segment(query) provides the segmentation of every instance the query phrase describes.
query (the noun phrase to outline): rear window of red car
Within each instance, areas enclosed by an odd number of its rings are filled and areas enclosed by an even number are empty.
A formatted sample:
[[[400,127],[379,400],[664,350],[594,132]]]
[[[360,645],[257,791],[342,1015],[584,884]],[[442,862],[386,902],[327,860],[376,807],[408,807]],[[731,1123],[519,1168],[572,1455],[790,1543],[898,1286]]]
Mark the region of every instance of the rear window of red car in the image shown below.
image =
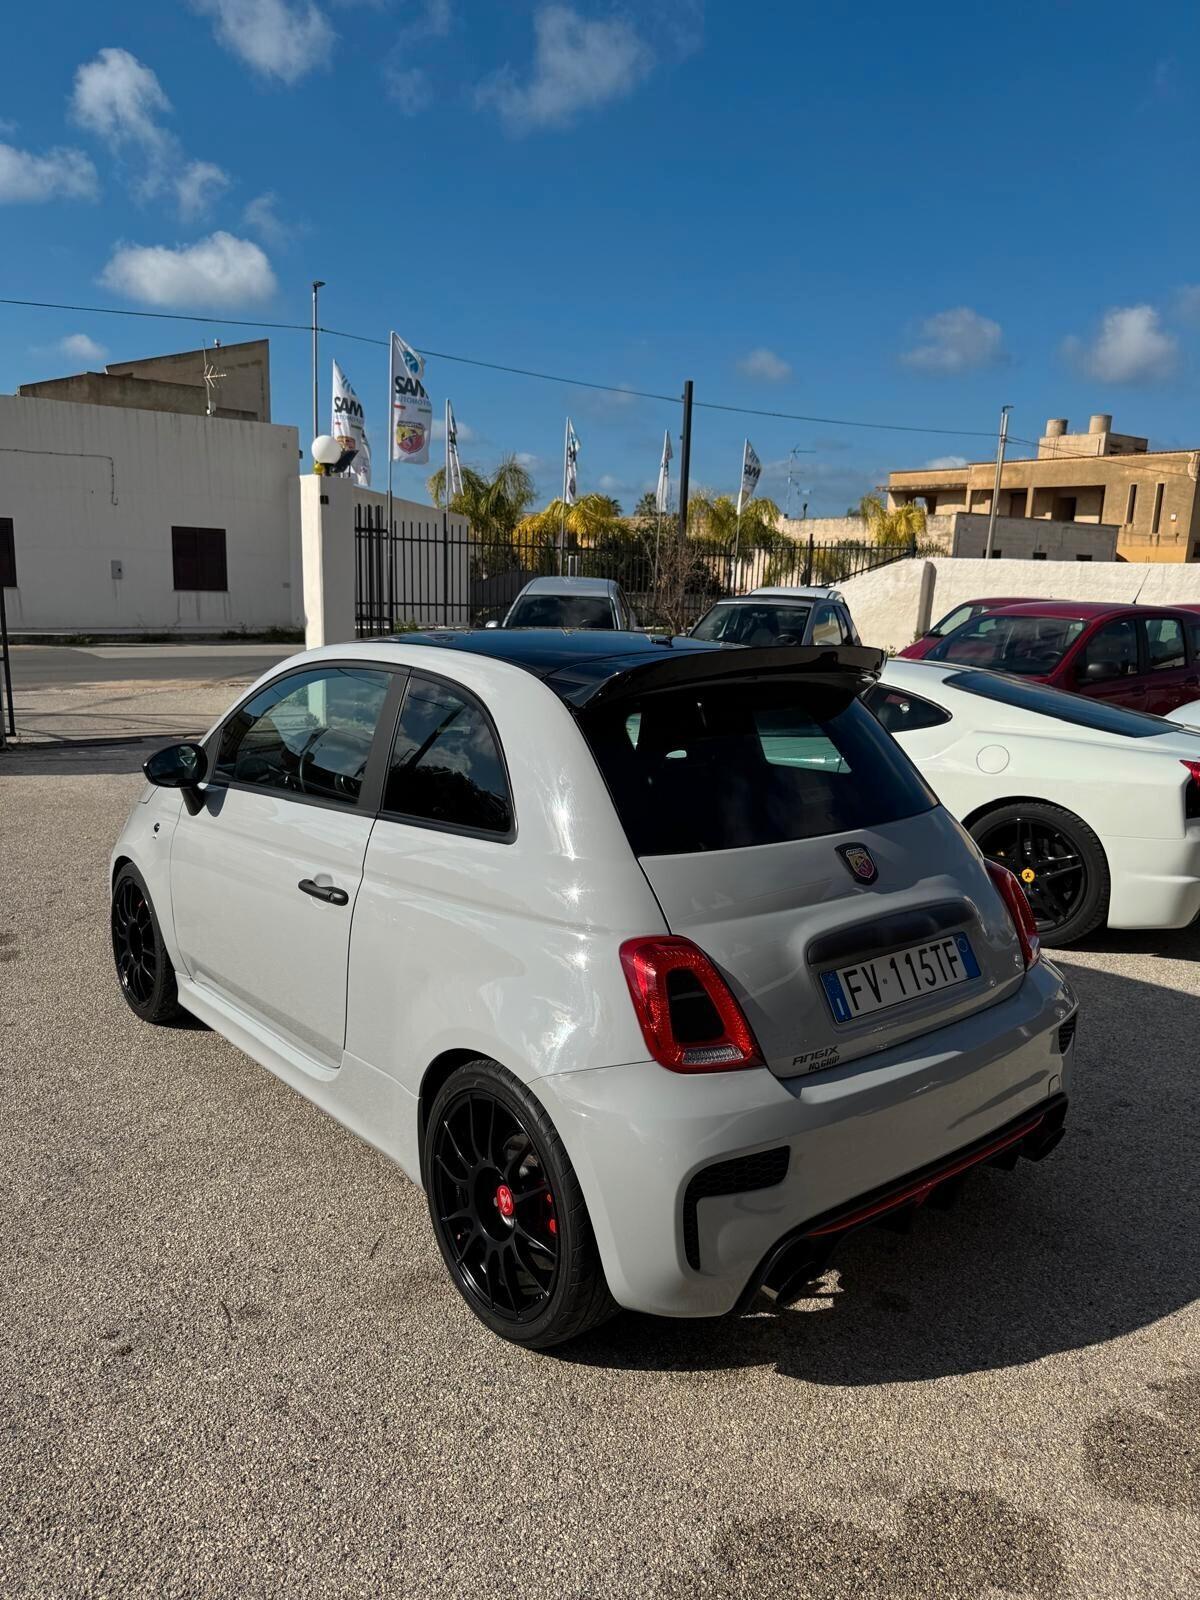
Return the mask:
[[[927,659],[955,663],[1027,676],[1046,676],[1053,672],[1084,630],[1086,623],[1077,618],[1042,615],[1012,615],[1000,613],[984,613],[961,626],[930,651]]]

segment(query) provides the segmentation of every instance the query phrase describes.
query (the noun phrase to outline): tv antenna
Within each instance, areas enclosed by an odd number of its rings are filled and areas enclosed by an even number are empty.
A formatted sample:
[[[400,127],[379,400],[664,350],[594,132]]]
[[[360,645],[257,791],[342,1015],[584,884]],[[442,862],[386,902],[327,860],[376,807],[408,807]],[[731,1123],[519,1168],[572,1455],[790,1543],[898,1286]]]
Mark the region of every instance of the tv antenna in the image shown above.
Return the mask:
[[[217,387],[222,380],[228,376],[226,372],[218,371],[209,359],[206,349],[203,371],[203,379],[206,389],[206,416],[216,416],[216,393]],[[219,340],[214,342],[214,349],[220,349]]]

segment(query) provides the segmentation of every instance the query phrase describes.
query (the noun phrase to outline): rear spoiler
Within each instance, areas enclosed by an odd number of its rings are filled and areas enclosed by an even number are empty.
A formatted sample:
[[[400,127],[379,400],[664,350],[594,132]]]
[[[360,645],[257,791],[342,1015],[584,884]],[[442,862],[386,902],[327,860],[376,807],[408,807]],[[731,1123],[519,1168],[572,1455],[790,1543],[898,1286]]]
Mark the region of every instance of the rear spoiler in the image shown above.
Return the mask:
[[[596,680],[568,669],[551,675],[544,681],[575,709],[604,705],[670,688],[728,683],[792,679],[818,684],[856,698],[877,681],[886,659],[885,651],[868,646],[836,646],[719,647],[711,650],[674,652],[668,645],[653,660],[644,660],[625,671]]]

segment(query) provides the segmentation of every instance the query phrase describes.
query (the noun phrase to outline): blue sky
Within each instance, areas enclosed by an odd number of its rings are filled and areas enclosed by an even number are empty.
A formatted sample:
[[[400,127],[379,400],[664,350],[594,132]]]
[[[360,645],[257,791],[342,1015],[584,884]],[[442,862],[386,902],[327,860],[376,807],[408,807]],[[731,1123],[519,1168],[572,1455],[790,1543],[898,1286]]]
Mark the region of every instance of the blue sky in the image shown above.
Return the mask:
[[[1200,123],[1194,94],[1200,15],[1195,4],[1052,0],[994,8],[959,4],[672,3],[617,7],[604,0],[145,0],[50,0],[24,11],[0,72],[0,294],[81,304],[306,321],[311,278],[323,277],[322,322],[382,338],[392,326],[415,346],[671,395],[691,376],[699,402],[934,428],[988,431],[1006,401],[1017,438],[1035,438],[1047,416],[1113,411],[1116,425],[1163,446],[1200,445],[1200,205]],[[429,358],[426,378],[437,412],[448,391],[462,425],[464,459],[486,467],[508,450],[530,457],[546,498],[559,488],[564,413],[571,411],[581,440],[580,488],[614,492],[629,506],[654,480],[664,426],[679,431],[677,406],[518,378]],[[991,454],[987,440],[732,415],[697,409],[692,482],[734,491],[746,432],[766,465],[762,490],[783,501],[789,449],[812,514],[838,514],[892,467]],[[196,343],[222,329],[0,306],[0,387]],[[386,352],[329,337],[322,347],[323,411],[328,403],[327,358],[337,354],[365,404],[381,473]],[[272,335],[274,417],[309,431],[309,348],[303,334]],[[397,487],[417,492],[419,468],[397,468]]]

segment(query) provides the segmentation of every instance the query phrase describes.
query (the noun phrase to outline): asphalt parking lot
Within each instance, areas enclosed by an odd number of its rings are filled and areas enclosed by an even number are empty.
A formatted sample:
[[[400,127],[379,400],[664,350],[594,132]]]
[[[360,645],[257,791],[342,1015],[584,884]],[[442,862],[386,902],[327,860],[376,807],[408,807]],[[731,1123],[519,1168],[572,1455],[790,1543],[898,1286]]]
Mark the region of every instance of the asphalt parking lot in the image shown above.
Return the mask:
[[[220,1038],[198,1026],[151,1031],[126,1010],[109,969],[105,864],[150,746],[16,750],[0,756],[0,1171],[3,1308],[0,1380],[0,1594],[7,1596],[328,1596],[771,1597],[1115,1597],[1195,1594],[1200,1572],[1200,985],[1200,935],[1109,935],[1062,960],[1084,1003],[1069,1138],[1045,1164],[977,1174],[955,1211],[921,1215],[909,1235],[863,1232],[818,1297],[791,1311],[708,1325],[623,1317],[558,1355],[524,1354],[489,1337],[448,1286],[417,1192],[397,1171]]]

